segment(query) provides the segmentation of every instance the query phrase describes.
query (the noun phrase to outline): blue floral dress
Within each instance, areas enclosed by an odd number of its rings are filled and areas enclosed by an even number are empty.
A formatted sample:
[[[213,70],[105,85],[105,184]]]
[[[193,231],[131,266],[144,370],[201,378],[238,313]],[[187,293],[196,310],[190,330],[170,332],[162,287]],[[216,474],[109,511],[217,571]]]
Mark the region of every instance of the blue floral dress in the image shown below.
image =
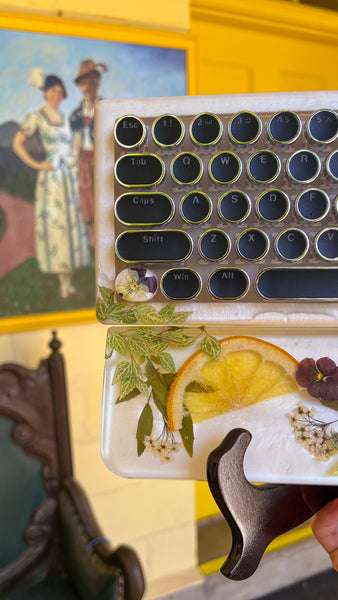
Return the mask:
[[[72,151],[72,134],[68,123],[64,117],[60,125],[56,125],[50,122],[43,109],[28,114],[20,130],[27,138],[38,132],[46,154],[46,160],[52,163],[52,170],[42,170],[38,171],[35,193],[35,233],[36,255],[40,271],[51,273],[67,273],[90,263],[89,247],[86,229],[80,209],[77,175],[76,161]]]

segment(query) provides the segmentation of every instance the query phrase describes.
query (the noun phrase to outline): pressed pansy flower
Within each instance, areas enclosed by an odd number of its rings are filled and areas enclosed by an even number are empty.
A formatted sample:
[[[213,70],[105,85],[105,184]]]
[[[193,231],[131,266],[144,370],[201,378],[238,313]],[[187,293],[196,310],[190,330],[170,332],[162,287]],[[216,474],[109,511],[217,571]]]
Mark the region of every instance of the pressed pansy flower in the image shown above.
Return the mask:
[[[121,299],[134,302],[141,302],[151,299],[157,288],[157,284],[155,276],[148,270],[143,268],[125,269],[116,277],[116,292]]]
[[[338,368],[333,360],[327,357],[323,357],[316,361],[311,358],[304,358],[299,364],[296,373],[296,378],[297,382],[301,387],[305,387],[311,396],[322,400],[326,402],[331,402],[338,399]]]

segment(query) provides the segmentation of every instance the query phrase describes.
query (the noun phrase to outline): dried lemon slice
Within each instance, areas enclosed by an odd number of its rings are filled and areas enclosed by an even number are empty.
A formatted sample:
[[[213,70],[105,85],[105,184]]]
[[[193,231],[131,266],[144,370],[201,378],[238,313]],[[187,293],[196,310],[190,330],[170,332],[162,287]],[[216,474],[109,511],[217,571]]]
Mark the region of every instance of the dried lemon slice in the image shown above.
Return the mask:
[[[300,389],[294,377],[298,363],[292,356],[282,349],[270,343],[257,338],[242,336],[220,339],[221,349],[219,361],[212,360],[201,350],[192,355],[183,365],[178,372],[169,392],[167,410],[169,427],[173,431],[181,428],[184,414],[188,410],[194,423],[217,416],[231,410],[240,408],[295,391]]]

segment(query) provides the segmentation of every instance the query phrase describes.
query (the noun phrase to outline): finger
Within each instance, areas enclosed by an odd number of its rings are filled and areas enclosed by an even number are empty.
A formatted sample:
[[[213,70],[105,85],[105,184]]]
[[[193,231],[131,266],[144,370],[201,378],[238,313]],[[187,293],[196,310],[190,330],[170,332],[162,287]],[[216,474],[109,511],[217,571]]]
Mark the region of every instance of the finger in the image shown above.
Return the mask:
[[[327,504],[315,514],[311,521],[312,530],[314,535],[327,552],[332,553],[337,552],[337,561],[338,559],[338,498]]]

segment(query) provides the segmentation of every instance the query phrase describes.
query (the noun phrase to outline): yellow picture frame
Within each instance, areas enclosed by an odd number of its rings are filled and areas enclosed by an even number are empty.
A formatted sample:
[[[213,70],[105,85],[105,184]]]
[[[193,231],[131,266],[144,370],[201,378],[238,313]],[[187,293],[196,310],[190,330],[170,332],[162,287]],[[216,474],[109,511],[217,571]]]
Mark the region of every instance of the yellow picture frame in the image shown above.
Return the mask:
[[[2,12],[0,30],[21,33],[46,34],[52,36],[63,36],[67,38],[81,38],[99,42],[116,42],[128,45],[136,45],[149,48],[183,50],[185,55],[185,93],[190,94],[196,93],[196,43],[193,37],[189,35],[162,31],[141,29],[117,26],[105,23],[84,21],[78,20],[17,13]],[[46,327],[95,322],[96,318],[94,307],[45,312],[30,312],[26,314],[1,315],[0,322],[0,333],[5,333],[42,328]],[[165,93],[152,95],[178,95]],[[3,79],[2,86],[6,87],[6,83]],[[1,252],[1,234],[0,236],[0,254]],[[51,41],[55,40],[55,37],[51,37]],[[83,55],[84,60],[89,57]],[[2,120],[0,115],[0,126]]]

